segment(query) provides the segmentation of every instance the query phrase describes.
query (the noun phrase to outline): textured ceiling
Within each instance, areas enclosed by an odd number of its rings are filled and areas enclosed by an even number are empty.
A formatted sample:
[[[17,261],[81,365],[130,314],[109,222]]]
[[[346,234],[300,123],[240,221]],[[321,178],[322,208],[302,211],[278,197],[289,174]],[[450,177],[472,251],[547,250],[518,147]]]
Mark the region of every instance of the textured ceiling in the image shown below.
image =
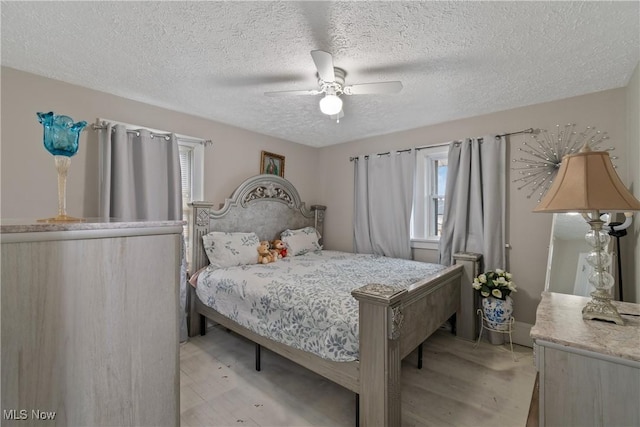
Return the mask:
[[[625,86],[639,59],[639,2],[1,2],[2,65],[312,146],[323,146],[607,89]],[[335,66],[347,70],[346,85],[400,79],[405,87],[400,94],[343,96],[345,117],[338,124],[321,114],[318,107],[319,95],[277,98],[263,96],[266,91],[317,89],[316,72],[310,53],[315,48],[333,53]]]

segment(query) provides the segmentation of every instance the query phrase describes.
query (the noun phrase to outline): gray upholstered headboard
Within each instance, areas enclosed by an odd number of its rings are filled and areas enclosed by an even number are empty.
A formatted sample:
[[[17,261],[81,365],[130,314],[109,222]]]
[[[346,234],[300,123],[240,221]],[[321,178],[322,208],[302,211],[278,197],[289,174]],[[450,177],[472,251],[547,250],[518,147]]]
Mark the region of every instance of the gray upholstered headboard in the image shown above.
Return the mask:
[[[313,225],[323,236],[325,206],[313,205],[309,210],[302,201],[295,187],[287,180],[278,176],[265,174],[252,177],[240,184],[219,210],[214,210],[212,202],[194,202],[190,204],[192,208],[191,222],[189,226],[191,241],[191,257],[190,268],[193,273],[208,264],[201,237],[212,231],[239,232],[255,232],[261,240],[273,240],[279,238],[281,232],[287,229],[295,229]]]

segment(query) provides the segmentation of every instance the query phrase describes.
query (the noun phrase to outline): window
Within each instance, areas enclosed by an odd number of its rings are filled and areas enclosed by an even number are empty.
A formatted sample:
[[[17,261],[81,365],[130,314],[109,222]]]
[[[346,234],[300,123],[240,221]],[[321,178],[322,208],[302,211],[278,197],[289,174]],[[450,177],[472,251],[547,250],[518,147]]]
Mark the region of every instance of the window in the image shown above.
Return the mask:
[[[416,178],[413,209],[411,221],[411,239],[415,241],[429,241],[434,242],[439,240],[442,230],[446,182],[448,165],[447,161],[449,145],[421,149],[416,155]]]
[[[203,200],[204,164],[204,146],[203,142],[195,142],[182,139],[178,136],[180,163],[182,182],[182,192],[183,220],[187,222],[184,227],[184,232],[186,248],[186,254],[187,260],[190,260],[190,250],[191,242],[189,224],[191,219],[192,211],[188,204],[195,200]]]

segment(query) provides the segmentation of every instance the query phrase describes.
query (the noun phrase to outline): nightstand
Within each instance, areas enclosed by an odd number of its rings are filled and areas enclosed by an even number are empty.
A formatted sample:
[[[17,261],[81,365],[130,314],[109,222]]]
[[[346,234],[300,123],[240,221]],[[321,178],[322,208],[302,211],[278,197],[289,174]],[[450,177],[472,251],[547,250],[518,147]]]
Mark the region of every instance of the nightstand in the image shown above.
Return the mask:
[[[598,320],[583,320],[581,310],[590,298],[549,292],[544,292],[536,313],[536,324],[531,330],[537,369],[539,373],[539,426],[640,426],[640,316],[640,305],[614,301],[626,325],[622,326]]]

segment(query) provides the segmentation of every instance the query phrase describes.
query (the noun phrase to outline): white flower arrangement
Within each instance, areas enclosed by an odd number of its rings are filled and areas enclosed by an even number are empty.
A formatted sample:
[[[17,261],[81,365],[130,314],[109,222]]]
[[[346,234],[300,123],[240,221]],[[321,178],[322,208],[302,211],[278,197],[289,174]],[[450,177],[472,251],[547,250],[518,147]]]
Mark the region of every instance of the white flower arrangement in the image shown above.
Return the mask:
[[[494,271],[488,271],[474,278],[472,285],[475,290],[479,291],[482,296],[486,298],[491,296],[503,300],[512,292],[517,292],[516,285],[512,280],[512,274],[501,269],[497,269]]]

